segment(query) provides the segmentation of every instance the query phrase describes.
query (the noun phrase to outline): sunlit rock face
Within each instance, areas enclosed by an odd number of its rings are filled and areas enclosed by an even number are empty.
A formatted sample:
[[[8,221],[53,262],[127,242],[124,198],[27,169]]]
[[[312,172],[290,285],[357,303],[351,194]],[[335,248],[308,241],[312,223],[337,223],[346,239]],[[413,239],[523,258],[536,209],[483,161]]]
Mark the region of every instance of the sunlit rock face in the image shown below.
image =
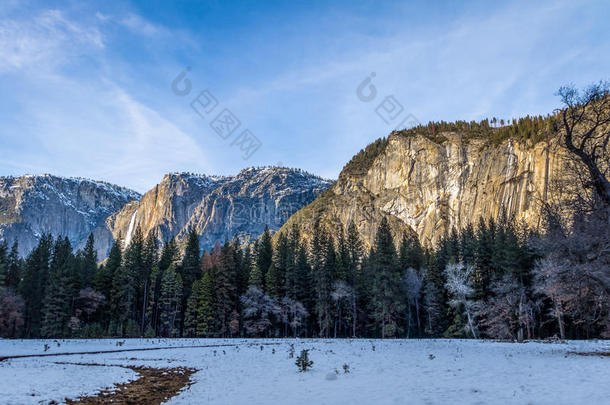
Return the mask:
[[[115,238],[121,237],[125,246],[132,238],[138,226],[145,236],[153,232],[161,243],[175,237],[180,241],[184,241],[189,231],[193,229],[198,233],[201,249],[210,249],[216,242],[223,243],[225,239],[231,240],[235,236],[240,236],[243,242],[259,236],[267,225],[273,231],[278,230],[292,214],[311,202],[322,192],[331,186],[332,182],[299,170],[279,167],[246,168],[235,176],[228,177],[199,175],[184,173],[166,175],[160,183],[144,195],[141,200],[132,202],[107,220],[107,225]]]
[[[288,221],[286,228],[296,221],[307,238],[316,219],[331,227],[345,227],[353,220],[367,245],[371,244],[382,217],[386,216],[396,237],[406,232],[416,233],[423,244],[433,245],[453,227],[459,229],[470,223],[476,224],[479,218],[497,218],[504,212],[509,217],[536,227],[540,225],[542,203],[552,198],[554,180],[562,176],[566,163],[565,156],[555,141],[532,143],[507,140],[496,146],[478,138],[466,140],[458,134],[444,133],[442,142],[435,142],[423,136],[392,133],[383,151],[376,156],[364,173],[351,174],[344,169],[335,185],[316,201],[296,214]]]

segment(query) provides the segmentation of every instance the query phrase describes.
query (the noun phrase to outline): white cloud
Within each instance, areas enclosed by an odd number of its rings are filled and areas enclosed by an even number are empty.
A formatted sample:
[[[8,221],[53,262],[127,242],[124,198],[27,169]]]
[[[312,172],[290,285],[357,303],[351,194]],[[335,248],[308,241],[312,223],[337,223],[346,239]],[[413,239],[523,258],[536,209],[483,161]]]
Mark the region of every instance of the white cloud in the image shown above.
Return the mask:
[[[18,111],[17,115],[0,130],[0,149],[9,152],[0,162],[6,170],[43,173],[49,172],[67,176],[84,176],[109,181],[144,191],[160,180],[163,174],[169,171],[196,170],[207,168],[205,155],[198,143],[158,112],[138,99],[106,74],[107,70],[103,67],[93,72],[79,71],[74,76],[68,68],[78,56],[85,55],[101,66],[106,66],[103,35],[97,25],[80,23],[58,10],[48,10],[37,14],[34,18],[17,20],[0,20],[0,78],[15,87],[11,98]],[[132,15],[124,22],[145,35],[157,32],[142,19]],[[101,25],[106,17],[99,13],[95,18]],[[125,80],[127,72],[119,72],[121,80]]]
[[[158,25],[153,24],[147,20],[136,14],[131,13],[128,15],[120,19],[119,22],[126,27],[135,33],[146,36],[154,36],[166,33],[166,30],[162,27]]]
[[[41,69],[48,70],[62,65],[70,60],[81,48],[100,49],[104,48],[103,38],[97,27],[83,25],[70,20],[60,10],[48,10],[40,13],[31,18],[11,19],[7,18],[0,20],[0,73],[22,69]]]

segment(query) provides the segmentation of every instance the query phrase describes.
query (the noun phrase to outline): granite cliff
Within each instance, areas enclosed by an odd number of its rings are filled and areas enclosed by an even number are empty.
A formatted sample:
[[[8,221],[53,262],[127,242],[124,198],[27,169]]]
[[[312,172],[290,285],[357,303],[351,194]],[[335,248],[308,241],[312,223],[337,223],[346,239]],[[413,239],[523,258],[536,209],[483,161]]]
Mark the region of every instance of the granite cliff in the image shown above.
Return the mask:
[[[533,227],[540,226],[542,202],[552,199],[554,181],[562,176],[566,164],[564,152],[553,138],[538,140],[510,138],[491,143],[488,139],[469,137],[456,132],[448,132],[432,137],[412,131],[392,132],[388,138],[377,141],[359,154],[344,168],[335,184],[314,202],[298,212],[286,223],[285,230],[297,222],[305,237],[309,236],[316,220],[332,228],[345,227],[353,220],[366,244],[370,246],[382,217],[386,216],[396,237],[407,231],[417,234],[424,245],[433,245],[453,227],[461,228],[482,218],[498,218],[504,211],[511,219],[523,220]]]
[[[267,224],[272,231],[278,230],[291,215],[313,200],[333,183],[300,170],[276,167],[246,168],[234,177],[217,177],[184,173],[166,175],[160,183],[144,195],[141,200],[131,202],[107,220],[107,225],[116,239],[121,235],[126,245],[132,237],[135,230],[139,227],[145,236],[153,231],[160,243],[175,237],[183,241],[190,229],[195,229],[200,237],[200,248],[209,249],[216,243],[239,236],[244,240],[254,238],[262,233]]]

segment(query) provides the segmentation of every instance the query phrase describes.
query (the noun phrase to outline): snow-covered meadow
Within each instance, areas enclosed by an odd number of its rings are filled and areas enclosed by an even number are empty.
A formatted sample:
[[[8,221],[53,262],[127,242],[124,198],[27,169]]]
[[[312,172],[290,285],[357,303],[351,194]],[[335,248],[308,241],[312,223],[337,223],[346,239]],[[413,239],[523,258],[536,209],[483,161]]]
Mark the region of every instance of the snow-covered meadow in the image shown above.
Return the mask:
[[[169,400],[169,404],[358,404],[547,404],[610,403],[610,357],[576,355],[569,352],[610,352],[610,341],[551,343],[507,343],[467,340],[322,340],[292,339],[276,340],[165,339],[129,339],[120,340],[0,340],[0,356],[154,348],[165,348],[158,350],[16,358],[0,362],[0,404],[37,404],[94,394],[107,387],[137,378],[136,372],[119,366],[174,367],[183,366],[199,369],[191,378],[194,383]],[[302,349],[309,349],[310,359],[314,362],[312,370],[305,373],[299,373],[294,361]],[[197,345],[223,345],[215,347],[180,347]],[[349,373],[344,373],[344,365],[349,366]],[[289,356],[293,344],[294,358]]]

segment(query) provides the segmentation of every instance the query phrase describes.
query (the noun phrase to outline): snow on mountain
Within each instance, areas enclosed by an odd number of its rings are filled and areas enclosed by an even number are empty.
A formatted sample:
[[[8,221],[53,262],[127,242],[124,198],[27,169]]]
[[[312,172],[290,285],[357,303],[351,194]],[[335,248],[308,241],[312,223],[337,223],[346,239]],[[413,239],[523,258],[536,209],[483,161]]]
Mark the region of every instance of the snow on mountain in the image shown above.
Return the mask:
[[[115,238],[121,237],[125,240],[130,239],[134,230],[139,227],[145,236],[154,231],[160,243],[175,237],[182,240],[192,228],[200,235],[200,247],[208,250],[218,241],[222,243],[224,239],[239,236],[246,239],[258,236],[268,224],[271,230],[278,230],[290,215],[311,202],[322,192],[332,185],[332,181],[326,180],[298,169],[275,167],[251,167],[243,170],[233,177],[199,175],[188,173],[174,173],[166,175],[159,184],[145,194],[140,201],[131,202],[107,220],[107,224]]]
[[[20,254],[27,254],[37,243],[42,235],[49,233],[55,236],[61,235],[69,238],[75,248],[83,247],[90,233],[96,237],[96,247],[100,256],[105,256],[112,242],[112,236],[105,227],[104,223],[107,217],[120,209],[127,203],[141,198],[140,194],[130,189],[103,182],[80,178],[66,178],[46,174],[44,175],[28,175],[17,177],[0,177],[0,239],[12,244],[14,240],[18,240]]]

